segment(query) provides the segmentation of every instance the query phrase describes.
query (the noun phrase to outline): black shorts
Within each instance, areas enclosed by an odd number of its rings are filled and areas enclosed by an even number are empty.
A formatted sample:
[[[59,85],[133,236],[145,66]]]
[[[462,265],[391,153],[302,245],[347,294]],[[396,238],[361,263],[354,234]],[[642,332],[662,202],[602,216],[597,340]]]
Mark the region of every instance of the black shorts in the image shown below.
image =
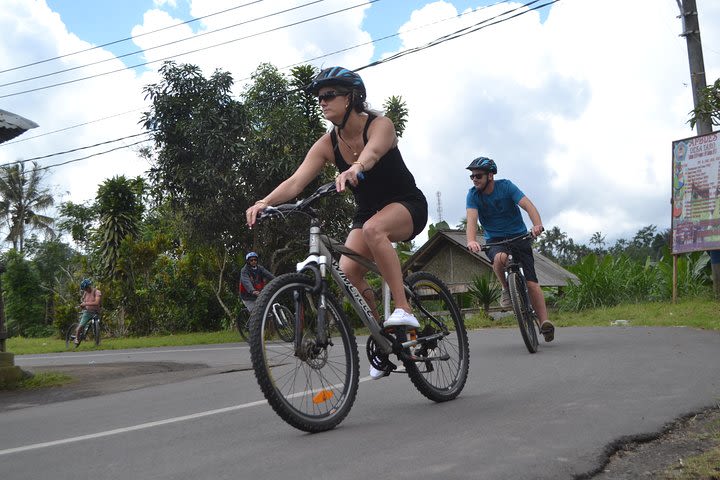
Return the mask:
[[[428,217],[428,208],[427,201],[423,196],[397,201],[408,210],[411,216],[413,224],[413,232],[409,238],[402,241],[410,241],[423,231],[427,223]],[[363,227],[364,223],[372,217],[377,211],[372,212],[364,211],[357,211],[353,218],[352,229],[358,229]]]
[[[534,266],[534,258],[532,250],[531,242],[528,238],[527,240],[515,242],[512,248],[512,253],[514,257],[522,267],[524,275],[527,281],[538,282],[536,272]],[[494,262],[495,255],[502,252],[509,253],[510,249],[508,245],[493,246],[489,248],[487,254],[489,259]],[[490,238],[486,243],[493,243],[505,240],[512,237],[504,238]]]

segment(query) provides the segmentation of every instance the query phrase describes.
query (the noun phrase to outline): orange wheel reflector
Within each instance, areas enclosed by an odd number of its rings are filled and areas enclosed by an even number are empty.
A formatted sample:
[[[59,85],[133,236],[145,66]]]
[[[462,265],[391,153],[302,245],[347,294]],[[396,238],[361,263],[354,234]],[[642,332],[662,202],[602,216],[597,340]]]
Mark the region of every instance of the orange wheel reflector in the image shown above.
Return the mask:
[[[322,390],[313,397],[313,403],[316,404],[324,403],[325,402],[333,397],[333,395],[332,391],[328,390]]]

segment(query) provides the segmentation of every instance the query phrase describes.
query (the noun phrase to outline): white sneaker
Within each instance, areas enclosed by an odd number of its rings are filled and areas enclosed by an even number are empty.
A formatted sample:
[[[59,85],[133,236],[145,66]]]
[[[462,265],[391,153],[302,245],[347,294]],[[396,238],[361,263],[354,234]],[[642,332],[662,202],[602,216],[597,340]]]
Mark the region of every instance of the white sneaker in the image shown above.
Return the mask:
[[[502,289],[501,297],[500,299],[500,303],[501,307],[505,308],[509,308],[513,305],[512,304],[510,296],[509,291],[508,289]]]
[[[377,380],[386,376],[385,372],[380,370],[376,369],[371,365],[369,368],[369,373],[370,377],[374,380]]]
[[[421,327],[418,321],[414,315],[400,308],[396,308],[387,320],[383,323],[383,327],[404,326],[416,328]]]

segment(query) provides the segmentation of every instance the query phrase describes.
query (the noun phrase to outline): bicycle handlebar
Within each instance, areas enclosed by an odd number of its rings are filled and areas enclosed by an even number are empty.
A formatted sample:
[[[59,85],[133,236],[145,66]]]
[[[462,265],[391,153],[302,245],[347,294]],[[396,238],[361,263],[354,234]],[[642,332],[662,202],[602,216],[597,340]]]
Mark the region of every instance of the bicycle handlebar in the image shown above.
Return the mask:
[[[276,216],[283,216],[292,213],[304,213],[308,214],[312,217],[318,217],[318,213],[310,206],[321,198],[332,195],[337,194],[336,186],[335,182],[329,182],[319,187],[309,196],[294,203],[290,203],[273,206],[268,206],[256,216],[258,221]],[[359,180],[363,180],[365,176],[362,172],[358,172],[357,176]]]
[[[532,239],[537,238],[530,231],[521,235],[511,238],[496,242],[491,243],[487,243],[480,246],[481,250],[486,250],[490,248],[490,247],[511,244],[523,240]]]

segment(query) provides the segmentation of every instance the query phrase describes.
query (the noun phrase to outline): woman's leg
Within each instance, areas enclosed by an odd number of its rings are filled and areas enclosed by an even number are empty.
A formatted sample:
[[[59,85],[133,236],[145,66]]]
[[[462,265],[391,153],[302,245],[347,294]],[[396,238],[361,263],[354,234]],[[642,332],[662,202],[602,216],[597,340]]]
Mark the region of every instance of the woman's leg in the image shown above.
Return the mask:
[[[355,286],[368,304],[378,322],[380,318],[377,308],[376,298],[365,277],[368,269],[346,256],[342,256],[340,260],[340,268],[353,286]],[[360,228],[351,230],[345,242],[345,246],[367,258],[373,259],[372,253],[367,246],[363,238],[362,231]]]
[[[413,231],[412,217],[406,207],[398,203],[388,205],[374,215],[362,227],[362,237],[365,243],[378,267],[383,278],[388,285],[395,303],[395,308],[400,308],[409,313],[413,313],[405,294],[400,262],[397,253],[393,247],[391,242],[403,241],[410,237]]]

